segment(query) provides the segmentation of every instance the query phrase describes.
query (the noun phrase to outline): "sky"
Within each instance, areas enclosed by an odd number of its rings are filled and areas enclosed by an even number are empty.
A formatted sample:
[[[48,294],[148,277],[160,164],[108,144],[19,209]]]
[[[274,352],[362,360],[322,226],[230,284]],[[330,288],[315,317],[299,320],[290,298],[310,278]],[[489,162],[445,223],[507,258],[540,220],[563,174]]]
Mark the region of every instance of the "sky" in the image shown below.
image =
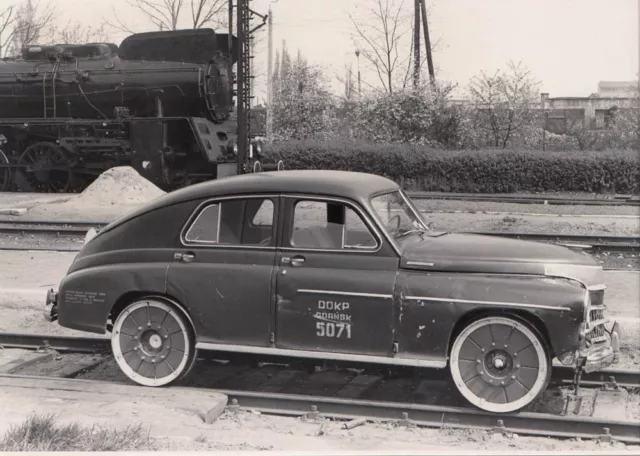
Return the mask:
[[[637,79],[639,65],[639,0],[428,0],[430,37],[438,46],[433,56],[438,79],[456,83],[463,87],[482,70],[488,73],[505,68],[509,60],[522,61],[541,84],[541,90],[553,96],[587,96],[597,91],[598,81],[625,81]],[[274,49],[279,49],[284,39],[290,52],[300,50],[311,63],[323,66],[329,76],[344,74],[345,65],[352,64],[356,68],[354,28],[349,15],[362,23],[372,17],[370,10],[378,0],[252,0],[251,8],[266,15],[271,5],[274,22],[273,29]],[[136,30],[145,31],[150,29],[144,15],[127,6],[126,0],[51,0],[58,6],[60,26],[73,19],[97,27],[115,8]],[[266,33],[254,59],[264,74],[267,65]],[[376,83],[378,78],[360,57],[363,85]],[[413,0],[404,0],[406,23],[409,27],[412,20]],[[265,96],[264,77],[257,81],[257,96]],[[119,43],[127,34],[113,32],[112,41]],[[11,0],[0,0],[0,7]]]

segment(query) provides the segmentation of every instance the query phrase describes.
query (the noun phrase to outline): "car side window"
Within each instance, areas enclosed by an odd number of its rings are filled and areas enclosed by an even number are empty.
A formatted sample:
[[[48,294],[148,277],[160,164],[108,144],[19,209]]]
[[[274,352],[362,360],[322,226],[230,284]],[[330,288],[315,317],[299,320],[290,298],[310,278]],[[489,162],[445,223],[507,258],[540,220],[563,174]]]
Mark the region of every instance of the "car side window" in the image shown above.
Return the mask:
[[[243,245],[270,246],[274,245],[272,237],[275,206],[273,200],[269,198],[245,198],[226,200],[212,203],[201,209],[184,236],[185,242],[206,245]]]
[[[259,208],[255,214],[251,223],[255,226],[273,226],[274,206],[273,201],[269,199],[264,199],[261,204]]]
[[[290,242],[291,246],[301,248],[335,250],[369,250],[377,248],[378,242],[360,215],[348,205],[340,202],[330,202],[311,200],[297,200],[294,206],[293,224]]]

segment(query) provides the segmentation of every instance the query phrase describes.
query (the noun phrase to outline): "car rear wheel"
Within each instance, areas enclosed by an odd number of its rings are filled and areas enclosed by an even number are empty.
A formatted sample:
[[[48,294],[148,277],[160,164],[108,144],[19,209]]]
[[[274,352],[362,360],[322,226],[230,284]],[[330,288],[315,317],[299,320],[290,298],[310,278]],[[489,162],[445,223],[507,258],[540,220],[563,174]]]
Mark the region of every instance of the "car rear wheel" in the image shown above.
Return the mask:
[[[532,403],[546,388],[549,382],[551,370],[551,362],[545,342],[536,330],[515,319],[503,317],[486,317],[473,322],[463,329],[454,341],[450,358],[450,369],[455,385],[463,396],[474,406],[489,412],[506,413],[518,410]]]
[[[114,356],[121,370],[133,381],[144,386],[163,386],[183,378],[192,367],[195,361],[196,353],[193,334],[190,324],[182,312],[172,305],[155,298],[139,300],[127,306],[116,319],[113,328],[111,342]]]

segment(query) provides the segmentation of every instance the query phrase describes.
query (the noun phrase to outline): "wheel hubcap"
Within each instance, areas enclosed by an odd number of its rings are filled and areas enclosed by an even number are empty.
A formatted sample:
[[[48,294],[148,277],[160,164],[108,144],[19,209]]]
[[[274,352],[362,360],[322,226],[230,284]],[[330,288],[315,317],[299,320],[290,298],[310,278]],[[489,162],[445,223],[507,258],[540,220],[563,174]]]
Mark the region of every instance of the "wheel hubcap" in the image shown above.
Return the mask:
[[[506,367],[507,361],[505,357],[501,355],[496,355],[493,360],[492,362],[492,366],[497,370],[501,370]]]
[[[161,337],[157,334],[152,334],[149,338],[149,344],[153,349],[157,349],[161,347],[162,345],[162,341]]]

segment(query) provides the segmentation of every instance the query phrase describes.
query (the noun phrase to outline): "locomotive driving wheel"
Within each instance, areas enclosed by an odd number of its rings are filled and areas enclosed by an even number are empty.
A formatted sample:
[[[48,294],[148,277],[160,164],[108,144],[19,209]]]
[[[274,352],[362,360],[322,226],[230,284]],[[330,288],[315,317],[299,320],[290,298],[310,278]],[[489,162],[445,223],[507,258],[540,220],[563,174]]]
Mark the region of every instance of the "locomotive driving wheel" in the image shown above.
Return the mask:
[[[72,165],[67,152],[57,144],[48,142],[40,142],[27,147],[18,159],[17,165],[27,165],[29,168],[19,168],[18,172],[35,191],[44,192],[67,192],[72,189],[74,182],[74,177],[72,169]]]
[[[545,341],[534,328],[515,319],[506,317],[486,317],[469,324],[456,338],[451,350],[450,365],[451,374],[457,389],[470,403],[483,410],[498,413],[506,413],[518,410],[532,403],[546,388],[549,382],[551,371],[551,363]]]
[[[4,167],[0,167],[0,191],[7,191],[11,184],[11,172],[10,168]],[[0,165],[9,164],[8,158],[0,148]]]

